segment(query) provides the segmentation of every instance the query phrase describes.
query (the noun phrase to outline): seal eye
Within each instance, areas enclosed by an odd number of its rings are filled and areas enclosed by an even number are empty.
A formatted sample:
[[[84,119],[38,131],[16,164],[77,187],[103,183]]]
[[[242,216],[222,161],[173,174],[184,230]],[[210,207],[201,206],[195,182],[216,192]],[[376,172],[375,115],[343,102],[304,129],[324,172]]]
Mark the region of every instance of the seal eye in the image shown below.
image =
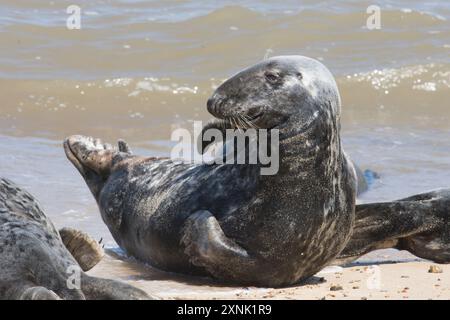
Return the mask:
[[[296,75],[299,80],[302,80],[303,78],[303,76],[301,72],[298,72]]]
[[[265,74],[265,78],[270,82],[272,83],[276,83],[278,81],[279,77],[278,75],[272,72],[266,72]]]

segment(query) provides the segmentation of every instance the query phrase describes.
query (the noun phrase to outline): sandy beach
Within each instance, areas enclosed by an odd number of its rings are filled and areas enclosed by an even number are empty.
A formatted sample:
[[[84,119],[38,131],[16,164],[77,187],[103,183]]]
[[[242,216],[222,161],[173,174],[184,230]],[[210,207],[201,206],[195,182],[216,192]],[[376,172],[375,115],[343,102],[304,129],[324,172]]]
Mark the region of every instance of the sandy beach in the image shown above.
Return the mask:
[[[129,259],[124,259],[112,253],[108,253],[105,257],[89,274],[101,277],[107,277],[126,282],[142,289],[151,295],[163,299],[227,299],[297,299],[318,300],[322,299],[333,300],[377,300],[381,299],[424,300],[434,299],[445,300],[450,299],[450,265],[441,265],[425,261],[397,262],[386,262],[374,264],[367,263],[355,264],[347,267],[331,266],[326,268],[313,277],[299,285],[286,288],[233,287],[224,285],[207,278],[190,277],[177,274],[164,272]],[[435,272],[442,271],[438,273],[429,272],[432,265]]]

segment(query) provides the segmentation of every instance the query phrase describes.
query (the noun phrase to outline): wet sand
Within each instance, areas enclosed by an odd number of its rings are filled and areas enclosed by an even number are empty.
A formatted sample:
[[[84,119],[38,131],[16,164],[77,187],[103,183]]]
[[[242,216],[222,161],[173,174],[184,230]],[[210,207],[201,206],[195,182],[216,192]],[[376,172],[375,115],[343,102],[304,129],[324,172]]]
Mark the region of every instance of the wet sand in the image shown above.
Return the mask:
[[[225,285],[208,278],[191,277],[177,274],[164,272],[130,259],[126,259],[110,251],[105,257],[89,274],[102,277],[107,277],[126,282],[142,289],[151,295],[163,299],[291,299],[304,299],[313,300],[324,299],[331,300],[354,299],[358,300],[399,299],[415,300],[440,299],[450,299],[450,265],[440,265],[426,261],[392,262],[352,264],[346,267],[332,266],[326,268],[313,277],[298,285],[285,288],[234,287]],[[437,266],[443,273],[429,273],[430,266]]]

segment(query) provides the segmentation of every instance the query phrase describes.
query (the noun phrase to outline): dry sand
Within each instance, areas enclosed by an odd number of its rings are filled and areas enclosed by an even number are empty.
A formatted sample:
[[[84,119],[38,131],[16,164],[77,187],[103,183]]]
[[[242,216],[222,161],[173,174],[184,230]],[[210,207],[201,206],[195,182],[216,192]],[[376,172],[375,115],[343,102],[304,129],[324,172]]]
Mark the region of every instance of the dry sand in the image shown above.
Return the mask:
[[[137,262],[132,259],[125,259],[109,251],[105,258],[93,269],[89,273],[96,276],[112,278],[132,284],[161,299],[355,299],[359,300],[376,299],[450,299],[450,265],[440,265],[424,261],[352,265],[347,267],[328,267],[306,282],[299,285],[281,289],[245,287],[231,287],[222,285],[208,278],[197,278],[164,272]],[[430,266],[437,266],[443,273],[429,273]]]

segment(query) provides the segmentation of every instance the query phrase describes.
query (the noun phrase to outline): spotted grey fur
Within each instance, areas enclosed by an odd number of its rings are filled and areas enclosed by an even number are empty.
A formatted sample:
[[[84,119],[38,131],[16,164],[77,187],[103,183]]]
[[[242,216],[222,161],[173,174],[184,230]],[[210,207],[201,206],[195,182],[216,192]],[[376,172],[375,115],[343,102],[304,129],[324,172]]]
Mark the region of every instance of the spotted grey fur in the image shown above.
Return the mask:
[[[77,262],[65,247],[58,232],[50,221],[44,214],[34,197],[7,179],[0,179],[0,299],[73,299],[77,300],[86,299],[149,299],[147,295],[140,290],[119,282],[89,276],[82,271]],[[80,289],[76,288],[76,279],[69,278],[80,272]],[[71,233],[67,230],[67,234]]]
[[[337,263],[343,264],[353,261],[364,254],[376,249],[393,248],[401,250],[406,250],[419,257],[441,263],[450,263],[450,189],[442,189],[428,192],[391,202],[362,204],[356,206],[356,217],[352,236],[349,242],[337,259]]]

